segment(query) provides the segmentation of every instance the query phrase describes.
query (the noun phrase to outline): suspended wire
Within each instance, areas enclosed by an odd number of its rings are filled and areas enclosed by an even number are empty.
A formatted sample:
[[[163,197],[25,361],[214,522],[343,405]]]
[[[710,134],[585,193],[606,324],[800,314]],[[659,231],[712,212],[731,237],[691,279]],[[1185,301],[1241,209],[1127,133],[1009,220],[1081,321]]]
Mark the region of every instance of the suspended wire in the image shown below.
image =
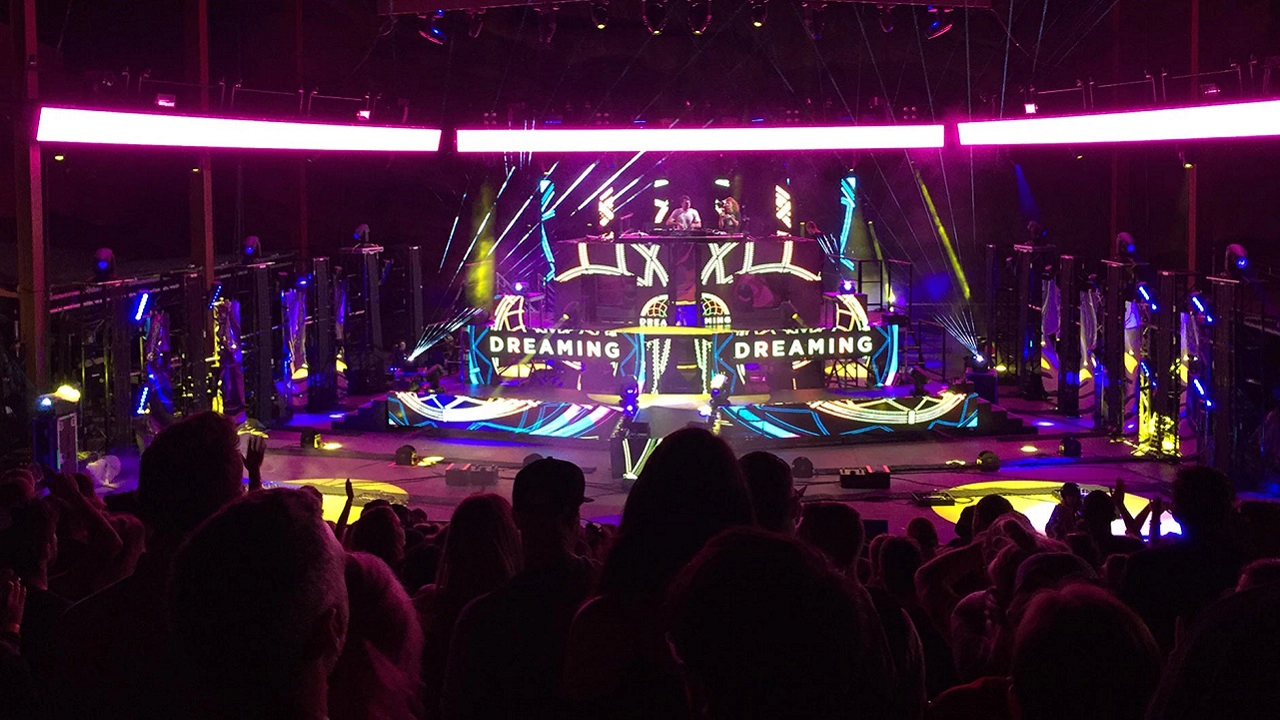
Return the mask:
[[[1014,39],[1010,29],[1013,18],[1013,7],[1014,3],[1011,0],[1009,8],[1009,22],[1004,26],[1006,33],[1006,41],[1004,57],[1004,65],[1001,86],[1001,100],[999,110],[999,117],[1003,118],[1004,114],[1005,100],[1008,78],[1008,71],[1010,51],[1010,42]]]
[[[1043,38],[1049,0],[1044,0],[1041,19],[1035,47],[1035,52],[1032,59],[1031,78],[1033,83],[1035,80],[1038,61],[1038,57],[1040,53],[1041,45]]]

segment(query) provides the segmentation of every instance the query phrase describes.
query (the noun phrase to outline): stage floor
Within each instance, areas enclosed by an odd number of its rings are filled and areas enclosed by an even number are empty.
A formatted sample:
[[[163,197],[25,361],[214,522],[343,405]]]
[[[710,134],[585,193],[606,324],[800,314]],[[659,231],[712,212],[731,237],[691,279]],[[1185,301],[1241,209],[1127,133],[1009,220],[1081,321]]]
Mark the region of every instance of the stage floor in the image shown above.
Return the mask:
[[[1113,486],[1116,478],[1124,478],[1135,504],[1161,493],[1165,498],[1177,464],[1134,458],[1131,446],[1092,435],[1091,418],[1065,419],[1043,403],[1028,403],[1002,397],[1001,406],[1021,417],[1039,433],[1017,436],[943,438],[773,450],[788,463],[798,456],[808,457],[819,474],[796,485],[806,486],[805,501],[837,500],[854,504],[866,520],[886,522],[890,533],[902,533],[912,517],[927,517],[935,523],[944,542],[954,536],[952,523],[962,507],[993,491],[1007,495],[1039,525],[1046,521],[1054,500],[1051,491],[1064,482],[1077,481],[1087,490]],[[547,444],[434,437],[426,431],[370,432],[327,430],[331,421],[328,415],[297,415],[289,427],[271,430],[263,473],[267,483],[317,486],[325,495],[326,516],[335,517],[343,504],[345,479],[352,478],[357,496],[356,507],[380,497],[424,508],[432,520],[447,520],[458,503],[475,492],[496,492],[510,499],[512,481],[524,458],[533,453],[571,460],[584,468],[591,503],[583,506],[583,519],[617,523],[627,496],[628,485],[612,478],[608,448],[602,441]],[[853,491],[839,488],[837,469],[867,465],[894,469],[889,490]],[[495,487],[446,486],[445,467],[452,462],[499,466],[499,481]],[[412,444],[419,456],[441,458],[433,466],[395,466],[396,448]],[[912,493],[950,491],[958,504],[936,508],[917,505]],[[1058,456],[1059,441],[1067,433],[1081,434],[1082,456],[1077,460]],[[302,449],[300,439],[306,428],[317,428],[331,450]],[[997,472],[978,472],[974,461],[982,450],[994,451],[1002,461]],[[126,483],[112,491],[127,489],[136,475],[136,458],[124,458]],[[1184,456],[1194,452],[1194,447],[1184,443]]]

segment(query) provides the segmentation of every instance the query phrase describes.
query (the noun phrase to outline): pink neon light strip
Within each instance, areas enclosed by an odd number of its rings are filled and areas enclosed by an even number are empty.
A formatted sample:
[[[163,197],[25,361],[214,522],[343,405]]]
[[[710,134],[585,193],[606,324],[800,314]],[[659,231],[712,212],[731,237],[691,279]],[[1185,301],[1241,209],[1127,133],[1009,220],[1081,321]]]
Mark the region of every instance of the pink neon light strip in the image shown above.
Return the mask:
[[[1280,101],[1258,102],[1092,115],[959,123],[960,143],[971,146],[1044,145],[1162,141],[1280,136]]]
[[[37,141],[52,143],[81,143],[113,145],[212,148],[394,152],[435,152],[439,149],[441,133],[439,129],[289,122],[120,112],[50,107],[43,107],[40,112]]]
[[[902,126],[787,127],[783,128],[748,127],[741,128],[607,129],[457,130],[457,145],[459,153],[514,152],[582,153],[662,151],[709,152],[940,148],[944,145],[944,127],[940,125],[908,125]]]

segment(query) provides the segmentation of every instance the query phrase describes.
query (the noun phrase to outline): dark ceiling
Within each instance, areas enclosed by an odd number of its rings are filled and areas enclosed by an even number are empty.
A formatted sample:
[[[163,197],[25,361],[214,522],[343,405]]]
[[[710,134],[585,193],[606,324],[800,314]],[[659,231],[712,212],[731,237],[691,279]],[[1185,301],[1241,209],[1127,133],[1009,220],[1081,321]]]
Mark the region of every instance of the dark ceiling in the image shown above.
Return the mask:
[[[538,13],[532,8],[489,9],[478,37],[468,37],[469,17],[460,11],[447,14],[440,23],[448,39],[443,46],[430,43],[418,33],[427,24],[416,16],[379,17],[375,0],[301,0],[300,25],[292,1],[215,0],[209,3],[212,75],[255,88],[291,91],[304,87],[335,95],[381,94],[390,106],[404,98],[415,122],[478,123],[486,111],[517,120],[562,117],[575,123],[608,113],[611,121],[689,117],[690,110],[701,121],[798,109],[812,117],[835,118],[865,114],[876,98],[887,98],[896,116],[913,106],[921,118],[991,113],[993,98],[1016,106],[1025,87],[1064,88],[1083,80],[1140,79],[1145,72],[1187,73],[1190,62],[1190,0],[995,0],[992,10],[956,10],[947,18],[955,27],[941,38],[925,39],[931,16],[924,8],[901,6],[893,11],[894,32],[883,33],[875,4],[830,4],[821,14],[821,37],[810,38],[797,0],[771,0],[766,25],[753,28],[746,0],[712,0],[712,24],[702,37],[688,31],[685,3],[674,1],[666,33],[650,36],[640,21],[640,0],[612,0],[608,28],[596,30],[585,2],[560,7],[551,43],[540,42]],[[71,80],[60,93],[85,93],[85,75],[97,70],[150,69],[155,78],[181,79],[183,72],[183,1],[39,0],[40,40],[59,49],[56,72]],[[1200,0],[1203,71],[1280,53],[1280,13],[1274,0]]]

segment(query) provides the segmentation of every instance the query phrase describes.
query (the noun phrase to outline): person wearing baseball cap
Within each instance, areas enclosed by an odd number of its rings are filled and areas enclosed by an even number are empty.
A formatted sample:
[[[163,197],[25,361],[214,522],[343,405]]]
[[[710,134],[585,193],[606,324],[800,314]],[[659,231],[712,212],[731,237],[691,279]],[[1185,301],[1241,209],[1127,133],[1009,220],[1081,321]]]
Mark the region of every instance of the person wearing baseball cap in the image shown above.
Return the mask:
[[[472,602],[458,618],[451,646],[441,708],[443,717],[514,717],[537,718],[562,716],[558,687],[567,636],[574,615],[593,584],[597,569],[592,561],[573,554],[581,533],[579,514],[581,505],[592,500],[586,497],[584,472],[575,463],[548,457],[528,464],[517,473],[512,490],[512,504],[524,551],[525,569],[505,586]]]

